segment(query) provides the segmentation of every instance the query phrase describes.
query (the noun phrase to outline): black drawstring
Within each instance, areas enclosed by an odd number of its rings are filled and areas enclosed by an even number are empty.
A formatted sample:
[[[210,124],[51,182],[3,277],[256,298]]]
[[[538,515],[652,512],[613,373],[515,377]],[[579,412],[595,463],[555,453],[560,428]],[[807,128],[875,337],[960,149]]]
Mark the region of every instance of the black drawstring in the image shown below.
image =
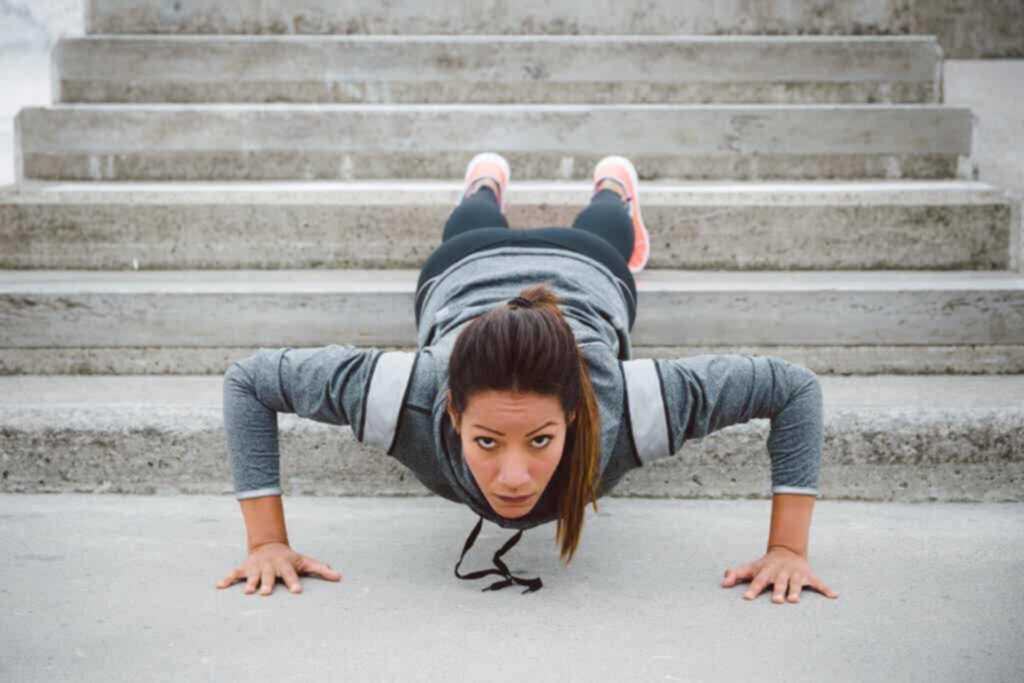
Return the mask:
[[[497,574],[506,577],[504,580],[496,582],[485,588],[481,591],[499,590],[515,583],[529,587],[522,594],[537,591],[544,585],[539,577],[532,579],[524,579],[511,575],[509,569],[500,558],[520,540],[524,530],[522,528],[500,548],[493,556],[493,562],[498,569],[479,570],[462,575],[459,574],[459,567],[467,552],[471,548],[480,532],[484,519],[482,515],[467,539],[461,557],[455,567],[455,575],[461,579],[477,579],[492,574]]]

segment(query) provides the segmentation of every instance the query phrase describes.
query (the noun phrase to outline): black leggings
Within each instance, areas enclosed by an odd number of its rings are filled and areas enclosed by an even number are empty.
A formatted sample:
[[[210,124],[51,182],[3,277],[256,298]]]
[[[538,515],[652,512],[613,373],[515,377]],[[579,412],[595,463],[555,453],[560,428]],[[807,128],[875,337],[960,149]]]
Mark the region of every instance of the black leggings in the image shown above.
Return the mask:
[[[629,303],[629,326],[631,330],[636,316],[636,284],[627,264],[635,246],[632,220],[619,194],[604,188],[592,198],[591,203],[576,216],[572,227],[545,227],[511,230],[505,216],[501,213],[495,193],[485,185],[453,210],[445,225],[441,244],[428,257],[420,272],[416,289],[415,315],[418,328],[422,303],[419,293],[424,283],[467,255],[486,249],[512,245],[567,249],[593,258],[610,269],[631,291],[633,298]]]

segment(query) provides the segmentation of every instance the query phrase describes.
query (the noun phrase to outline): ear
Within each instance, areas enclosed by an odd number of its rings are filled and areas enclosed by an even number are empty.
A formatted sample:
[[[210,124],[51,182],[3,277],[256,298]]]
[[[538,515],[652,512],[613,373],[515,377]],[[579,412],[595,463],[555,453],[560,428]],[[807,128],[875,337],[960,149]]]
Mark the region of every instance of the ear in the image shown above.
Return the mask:
[[[447,404],[446,408],[453,426],[458,433],[459,420],[454,410],[450,389],[446,394],[446,398]]]

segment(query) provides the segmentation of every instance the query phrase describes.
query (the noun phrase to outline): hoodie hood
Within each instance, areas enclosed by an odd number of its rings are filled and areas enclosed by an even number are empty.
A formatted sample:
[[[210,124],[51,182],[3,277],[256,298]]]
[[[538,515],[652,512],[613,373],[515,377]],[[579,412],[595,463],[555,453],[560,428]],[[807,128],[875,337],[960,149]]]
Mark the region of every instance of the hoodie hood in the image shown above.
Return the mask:
[[[600,262],[569,250],[505,247],[469,254],[426,283],[417,296],[423,303],[417,331],[417,347],[429,350],[435,362],[435,395],[430,416],[437,464],[453,494],[481,518],[467,539],[462,552],[463,558],[476,539],[485,518],[503,528],[519,530],[492,558],[496,568],[459,575],[460,558],[454,574],[463,579],[477,578],[496,573],[506,578],[482,590],[500,589],[515,583],[528,586],[526,593],[540,589],[542,580],[513,577],[500,557],[518,542],[525,530],[558,519],[556,482],[569,462],[565,457],[535,507],[525,516],[509,520],[496,513],[477,484],[463,454],[460,437],[452,425],[447,410],[449,356],[458,333],[465,324],[515,296],[530,282],[546,282],[560,298],[560,309],[572,330],[586,362],[602,416],[620,413],[625,389],[618,361],[633,357],[629,332],[631,322],[627,302],[634,299],[628,287]],[[602,420],[600,437],[601,449],[600,470],[603,478],[621,435],[620,423]]]

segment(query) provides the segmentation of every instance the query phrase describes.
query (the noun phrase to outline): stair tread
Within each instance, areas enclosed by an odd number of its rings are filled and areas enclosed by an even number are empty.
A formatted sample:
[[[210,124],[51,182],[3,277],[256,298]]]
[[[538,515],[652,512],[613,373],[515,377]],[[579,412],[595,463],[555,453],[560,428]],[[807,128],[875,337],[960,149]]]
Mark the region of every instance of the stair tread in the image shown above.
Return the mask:
[[[79,408],[108,413],[113,404],[132,404],[160,406],[222,407],[223,376],[219,375],[101,375],[97,376],[33,375],[0,376],[0,415],[11,415],[22,409],[51,412],[57,417],[70,404],[81,404]],[[1015,375],[819,375],[826,409],[865,411],[902,408],[920,412],[1004,408],[1010,412],[1024,414],[1024,383]],[[135,421],[136,415],[124,416],[125,421]]]
[[[756,110],[770,112],[788,110],[807,110],[817,112],[883,112],[887,110],[916,111],[956,111],[969,112],[971,108],[958,105],[939,103],[895,103],[873,104],[839,103],[792,103],[770,104],[722,103],[697,104],[693,103],[423,103],[310,103],[306,102],[244,103],[160,103],[58,103],[42,106],[26,107],[20,111],[45,110],[49,111],[118,112],[232,112],[266,111],[277,112],[296,111],[353,112],[368,111],[437,112],[464,110],[471,111],[502,111],[507,112],[545,110],[557,112],[588,112],[592,110],[661,111],[676,110],[702,112],[722,109],[727,111]]]
[[[235,270],[140,270],[136,271],[70,270],[0,270],[0,294],[25,293],[46,294],[99,292],[144,293],[157,292],[194,293],[198,292],[305,293],[375,292],[413,293],[419,269],[239,269]],[[659,269],[646,270],[635,276],[639,291],[741,291],[764,292],[849,291],[1024,290],[1024,273],[1012,271],[861,270],[745,271]]]
[[[9,203],[56,201],[109,201],[111,195],[123,194],[138,202],[145,199],[187,202],[201,199],[209,203],[211,193],[216,193],[215,201],[219,203],[249,202],[256,203],[274,203],[284,200],[292,201],[365,202],[367,193],[383,193],[395,202],[406,195],[449,201],[448,194],[461,192],[463,182],[455,179],[398,179],[364,180],[162,181],[54,181],[28,179],[18,183],[0,187],[0,202]],[[949,204],[1009,202],[1006,191],[985,182],[954,179],[942,180],[866,180],[745,181],[656,179],[642,181],[640,192],[644,205],[673,204],[680,201],[718,203],[725,201],[754,200],[764,203],[825,203],[860,204],[864,202],[902,204],[914,203]],[[540,195],[574,195],[573,199],[588,198],[593,188],[593,181],[554,179],[513,180],[508,187],[509,198],[527,202]]]

